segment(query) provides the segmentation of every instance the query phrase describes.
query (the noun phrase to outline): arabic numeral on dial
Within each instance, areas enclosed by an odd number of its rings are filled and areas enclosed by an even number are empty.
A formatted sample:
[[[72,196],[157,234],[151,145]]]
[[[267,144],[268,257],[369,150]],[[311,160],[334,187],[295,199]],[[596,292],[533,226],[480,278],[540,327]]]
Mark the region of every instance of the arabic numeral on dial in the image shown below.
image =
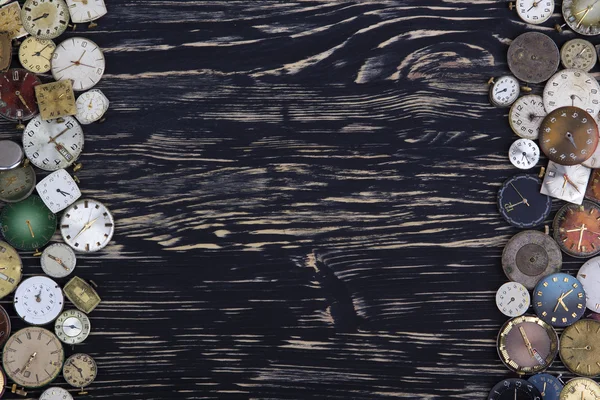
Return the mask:
[[[574,112],[576,113],[573,113],[572,117],[575,118],[579,117],[578,116],[578,113]]]
[[[545,8],[544,11],[545,12],[549,13],[550,12],[552,11],[548,8]]]
[[[582,155],[586,155],[587,154],[587,150],[586,149],[582,149],[581,152]]]
[[[506,381],[504,381],[504,385],[505,387],[509,387],[510,386],[510,382]]]
[[[32,154],[33,159],[34,158],[38,158],[39,156],[39,154],[40,153],[36,152]]]
[[[577,156],[573,153],[570,153],[569,156],[574,160],[575,160]]]
[[[550,148],[549,151],[551,154],[556,154],[557,152],[558,151],[554,148]]]
[[[583,123],[587,123],[587,118],[583,118],[581,122]]]
[[[588,139],[586,142],[586,144],[590,145],[594,142],[593,141],[592,139]]]
[[[589,135],[594,131],[590,128],[588,129],[587,129],[586,133]]]
[[[559,158],[562,160],[563,160],[567,157],[563,154],[561,154]]]
[[[548,95],[553,96],[554,96],[554,92],[552,91],[548,91]]]

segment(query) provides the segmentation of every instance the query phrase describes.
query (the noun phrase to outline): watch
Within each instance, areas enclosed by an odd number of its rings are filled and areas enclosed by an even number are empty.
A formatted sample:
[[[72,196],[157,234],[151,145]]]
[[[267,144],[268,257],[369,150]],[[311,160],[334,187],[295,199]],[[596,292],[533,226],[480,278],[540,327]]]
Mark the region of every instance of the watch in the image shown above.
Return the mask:
[[[0,346],[4,345],[4,344],[8,339],[10,335],[11,331],[11,323],[10,318],[4,307],[0,306]]]
[[[97,44],[88,39],[80,37],[73,37],[62,42],[56,49],[53,55],[51,70],[55,80],[59,81],[68,79],[72,80],[74,90],[79,91],[88,90],[99,82],[104,72],[105,66],[105,59],[103,53]]]
[[[105,15],[107,11],[104,0],[88,0],[84,2],[76,0],[66,0],[71,16],[71,20],[75,23],[84,23],[93,21]]]
[[[19,255],[16,250],[7,243],[0,240],[0,264],[5,268],[0,273],[0,298],[2,298],[14,291],[21,280],[22,274],[22,262]]]
[[[36,188],[38,193],[46,205],[53,213],[57,213],[72,204],[81,197],[81,193],[75,181],[65,169],[60,169],[47,176],[37,184]]]
[[[11,36],[9,32],[0,32],[0,71],[3,72],[7,70],[10,66],[12,59],[12,41]]]
[[[76,102],[77,110],[76,117],[81,124],[88,125],[101,119],[108,109],[109,105],[109,102],[105,95],[98,89],[93,89],[80,95]]]
[[[586,40],[577,38],[568,41],[563,45],[560,52],[562,65],[566,68],[582,70],[586,72],[590,71],[595,66],[597,59],[596,52],[593,44]]]
[[[63,290],[67,298],[74,304],[76,308],[85,313],[88,314],[96,308],[101,301],[100,297],[94,289],[86,282],[82,279],[76,276],[69,281],[65,286]]]
[[[560,380],[552,375],[545,373],[539,373],[530,377],[528,381],[536,387],[541,393],[543,400],[558,400],[563,387],[563,385]]]
[[[26,155],[35,166],[46,171],[53,171],[70,166],[78,159],[83,149],[84,140],[83,130],[77,121],[72,117],[68,116],[61,119],[51,120],[43,120],[38,116],[29,122],[23,134],[23,147]]]
[[[57,336],[62,342],[72,345],[82,343],[88,336],[90,332],[91,326],[89,318],[85,314],[78,310],[67,310],[60,315],[55,322],[55,332]]]
[[[33,36],[42,39],[52,39],[58,37],[67,29],[70,17],[66,3],[62,0],[26,0],[21,11],[21,18],[23,22],[23,26],[26,31]]]
[[[54,380],[59,374],[63,365],[64,353],[61,343],[53,333],[45,329],[38,327],[28,327],[20,330],[10,337],[4,348],[2,359],[3,361],[3,368],[10,379],[19,385],[29,388],[33,388],[45,386]]]
[[[29,196],[34,190],[36,182],[36,175],[31,165],[27,165],[9,170],[0,171],[0,201],[8,202],[11,203],[23,200]]]
[[[35,91],[41,119],[46,120],[54,119],[70,115],[75,115],[77,112],[77,108],[75,102],[75,96],[73,90],[72,84],[70,80],[66,80],[36,86]]]
[[[52,387],[45,390],[40,397],[39,400],[73,400],[73,398],[68,391],[59,387]]]
[[[0,116],[12,121],[26,121],[38,114],[38,109],[35,97],[34,87],[42,83],[36,75],[22,69],[11,69],[0,75]]]
[[[545,194],[540,193],[541,182],[535,175],[519,174],[507,180],[501,187],[498,193],[498,207],[503,218],[511,225],[521,228],[529,228],[541,225],[549,215],[551,210],[552,202],[551,198]]]
[[[595,257],[585,262],[580,268],[577,275],[577,278],[581,283],[585,292],[586,300],[586,305],[588,309],[597,313],[600,312],[600,257]]]
[[[520,93],[520,87],[518,81],[514,76],[503,76],[493,83],[490,89],[489,95],[490,101],[495,107],[509,107],[518,97]]]
[[[522,315],[527,311],[530,305],[530,296],[528,290],[521,284],[517,282],[507,282],[500,287],[496,293],[496,304],[499,310],[505,315],[510,317],[514,317]]]
[[[600,399],[600,385],[592,379],[579,377],[569,380],[564,387],[560,395],[560,400],[580,400],[581,398],[586,399]]]
[[[519,0],[517,3],[517,12],[519,16],[524,22],[532,24],[540,24],[545,22],[551,17],[554,10],[554,0]]]
[[[41,266],[45,274],[46,274],[54,278],[62,278],[67,276],[72,273],[76,266],[76,256],[73,250],[68,246],[62,243],[55,243],[45,248],[41,256]]]
[[[558,48],[553,40],[548,36],[542,33],[536,32],[527,32],[522,34],[513,40],[509,47],[507,56],[508,66],[513,75],[519,80],[530,83],[540,83],[547,80],[557,71],[560,60],[560,56]]]
[[[539,134],[539,127],[543,119],[547,114],[544,108],[542,96],[534,95],[525,95],[516,100],[512,105],[509,114],[509,121],[511,128],[515,134],[523,138],[533,140],[537,139]]]
[[[540,155],[539,148],[533,140],[525,139],[518,139],[510,146],[509,153],[509,159],[514,166],[520,169],[524,169],[524,170],[532,168],[536,165],[539,160]]]
[[[530,230],[520,232],[511,238],[506,245],[503,251],[502,258],[502,263],[503,269],[507,277],[512,281],[523,284],[529,290],[533,289],[539,280],[548,275],[560,271],[562,264],[562,255],[559,246],[550,236],[538,231]]]
[[[563,252],[577,258],[588,258],[597,255],[600,251],[600,206],[585,199],[581,205],[567,204],[560,209],[555,216],[553,223],[553,236],[556,241]]]
[[[535,312],[542,320],[556,327],[563,327],[571,325],[582,317],[585,311],[585,293],[579,280],[571,275],[564,273],[557,273],[545,277],[539,281],[534,290],[532,301]]]
[[[49,323],[56,319],[63,309],[64,300],[62,291],[58,284],[51,279],[45,276],[34,276],[23,281],[17,288],[14,298],[14,304],[17,314],[26,322],[33,325],[44,325]]]
[[[24,68],[35,73],[44,73],[49,71],[51,67],[51,63],[52,55],[56,47],[53,41],[49,39],[40,39],[32,36],[25,39],[19,47],[18,56],[19,60]]]
[[[506,379],[496,384],[488,395],[488,400],[542,400],[541,394],[535,386],[522,379],[512,378],[510,379]]]
[[[531,374],[542,371],[549,367],[556,357],[558,350],[558,336],[552,327],[537,317],[529,315],[524,315],[512,319],[506,322],[501,329],[497,341],[497,349],[501,360],[508,369],[519,374]]]
[[[564,330],[560,339],[560,356],[563,363],[572,373],[581,376],[592,377],[600,375],[600,365],[598,365],[598,353],[600,350],[600,322],[589,319],[584,319],[576,322]]]
[[[568,106],[575,106],[583,109],[595,118],[597,117],[600,110],[600,86],[595,78],[591,75],[583,71],[575,69],[565,69],[557,73],[549,79],[544,88],[543,95],[544,108],[548,113],[558,108]]]
[[[582,163],[592,156],[598,144],[599,138],[598,126],[593,117],[582,109],[568,106],[559,108],[552,111],[545,117],[540,126],[540,135],[539,137],[541,149],[550,160],[561,165],[574,165]]]
[[[21,7],[18,1],[14,1],[10,3],[1,7],[0,8],[0,25],[3,31],[9,32],[11,39],[17,39],[27,35],[28,34],[25,30],[22,23],[21,16]]]
[[[24,154],[22,148],[16,143],[12,141],[8,140],[0,140],[0,171],[9,170],[16,168],[23,162],[24,158]]]
[[[56,215],[51,212],[37,195],[32,195],[25,199],[16,203],[12,203],[5,206],[0,214],[0,227],[6,241],[19,250],[30,251],[35,250],[40,248],[49,242],[56,230]]]
[[[600,34],[600,10],[594,7],[595,4],[595,0],[564,0],[562,4],[562,11],[565,21],[574,32],[588,36]]]
[[[586,199],[591,200],[597,203],[600,202],[600,169],[593,169],[586,189],[585,196]]]
[[[93,252],[98,251],[105,247],[110,241],[114,232],[114,220],[112,215],[106,206],[97,200],[89,199],[81,199],[76,202],[67,208],[64,213],[61,220],[60,227],[61,234],[65,242],[76,251],[83,252]]]
[[[97,375],[97,366],[95,360],[89,355],[81,353],[71,355],[65,362],[63,369],[63,375],[67,383],[74,387],[80,388],[82,389],[90,385],[95,379]]]
[[[585,192],[591,171],[591,169],[580,165],[568,166],[561,165],[550,161],[548,164],[540,193],[547,194],[547,195],[576,204],[581,204],[584,198]]]

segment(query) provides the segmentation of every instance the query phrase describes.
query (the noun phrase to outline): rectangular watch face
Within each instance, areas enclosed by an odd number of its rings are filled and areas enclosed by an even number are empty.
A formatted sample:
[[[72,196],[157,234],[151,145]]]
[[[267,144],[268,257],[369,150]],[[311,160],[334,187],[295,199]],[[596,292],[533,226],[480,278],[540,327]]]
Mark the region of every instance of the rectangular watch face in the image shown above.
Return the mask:
[[[96,308],[101,301],[100,297],[94,289],[82,279],[78,277],[74,277],[67,283],[63,289],[66,297],[74,304],[76,308],[85,313],[88,314]]]
[[[12,56],[12,41],[9,33],[5,32],[0,32],[0,71],[4,72],[10,67]]]

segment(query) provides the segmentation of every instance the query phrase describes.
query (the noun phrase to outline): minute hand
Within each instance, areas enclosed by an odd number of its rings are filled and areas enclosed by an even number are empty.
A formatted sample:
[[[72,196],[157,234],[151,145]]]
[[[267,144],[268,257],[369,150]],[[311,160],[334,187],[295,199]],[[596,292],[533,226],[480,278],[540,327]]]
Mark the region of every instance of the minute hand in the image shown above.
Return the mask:
[[[99,217],[98,217],[93,220],[85,224],[82,228],[73,239],[73,240],[77,238],[80,235],[87,230],[97,221]]]

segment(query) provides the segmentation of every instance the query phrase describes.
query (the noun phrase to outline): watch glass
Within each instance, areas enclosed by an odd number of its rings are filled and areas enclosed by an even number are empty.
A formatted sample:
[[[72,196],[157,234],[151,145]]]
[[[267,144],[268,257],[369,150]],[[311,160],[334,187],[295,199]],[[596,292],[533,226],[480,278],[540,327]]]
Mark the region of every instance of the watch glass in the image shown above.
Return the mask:
[[[11,203],[23,200],[29,196],[34,190],[36,182],[36,176],[32,166],[28,165],[27,166],[19,167],[9,170],[0,171],[0,201]]]
[[[28,70],[35,73],[44,73],[50,71],[52,55],[56,46],[52,40],[46,39],[41,39],[33,37],[29,37],[23,41],[19,48],[18,57],[23,67]]]
[[[12,121],[26,121],[38,114],[38,107],[36,101],[34,88],[41,83],[40,79],[34,74],[29,72],[24,69],[9,69],[0,76],[0,116]]]
[[[81,353],[78,353],[71,356],[65,361],[63,369],[63,375],[65,379],[72,387],[83,388],[91,384],[95,379],[97,375],[97,366],[95,360],[89,355]]]
[[[563,0],[562,5],[562,13],[566,22],[573,31],[582,35],[586,35],[588,36],[600,34],[600,11],[595,5],[595,0]]]
[[[72,247],[75,251],[82,252],[93,252],[98,251],[105,247],[110,241],[114,232],[114,220],[112,215],[106,206],[97,200],[89,199],[83,199],[77,201],[66,209],[61,219],[60,228],[61,234],[66,244]]]
[[[24,29],[33,36],[42,39],[52,39],[58,37],[67,29],[69,21],[69,12],[66,3],[62,0],[26,0],[21,11],[21,17]]]
[[[56,230],[56,215],[51,212],[37,195],[30,195],[29,197],[16,203],[7,204],[2,210],[0,214],[0,228],[4,237],[11,245],[20,250],[29,251],[36,250],[42,247],[50,241]]]
[[[90,22],[104,16],[107,12],[104,0],[88,0],[84,2],[79,0],[66,0],[71,16],[71,20],[75,23],[83,23]]]
[[[491,103],[498,107],[509,107],[512,103],[516,101],[520,93],[520,88],[518,80],[515,77],[507,75],[499,78],[492,86],[489,94]]]
[[[519,228],[530,228],[542,225],[550,213],[552,204],[551,198],[547,195],[540,192],[541,183],[538,177],[534,175],[523,174],[519,174],[507,180],[501,187],[498,193],[498,207],[501,215],[508,223]]]
[[[586,298],[586,305],[588,309],[597,313],[600,312],[600,257],[595,257],[585,262],[580,268],[578,273],[577,278],[581,283],[585,292]]]
[[[58,338],[63,342],[67,344],[78,344],[84,341],[89,335],[91,327],[90,321],[87,315],[78,310],[67,310],[60,315],[55,322],[55,332]]]
[[[600,253],[600,237],[598,233],[600,230],[600,206],[592,202],[585,200],[581,205],[567,204],[560,209],[555,216],[553,223],[553,236],[556,241],[563,252],[574,257],[581,258],[588,258],[596,255]]]
[[[105,95],[98,89],[93,89],[80,95],[76,102],[77,110],[76,117],[81,124],[87,125],[100,120],[108,109],[109,105],[109,102]]]
[[[560,107],[571,106],[578,107],[584,110],[596,119],[600,110],[600,86],[595,78],[591,75],[583,71],[574,69],[566,69],[558,72],[548,80],[544,88],[543,95],[544,108],[548,113]]]
[[[80,37],[74,37],[66,40],[58,45],[53,55],[51,70],[55,80],[58,81],[70,79],[73,84],[74,91],[82,91],[90,89],[98,83],[104,73],[105,67],[105,59],[103,53],[97,44],[88,39]]]
[[[588,41],[583,39],[576,38],[566,42],[561,49],[561,62],[565,68],[578,69],[587,72],[593,68],[597,61],[597,55],[593,44]]]
[[[545,22],[551,17],[554,10],[554,0],[519,0],[517,3],[517,12],[519,16],[524,22],[532,24],[540,24]]]

